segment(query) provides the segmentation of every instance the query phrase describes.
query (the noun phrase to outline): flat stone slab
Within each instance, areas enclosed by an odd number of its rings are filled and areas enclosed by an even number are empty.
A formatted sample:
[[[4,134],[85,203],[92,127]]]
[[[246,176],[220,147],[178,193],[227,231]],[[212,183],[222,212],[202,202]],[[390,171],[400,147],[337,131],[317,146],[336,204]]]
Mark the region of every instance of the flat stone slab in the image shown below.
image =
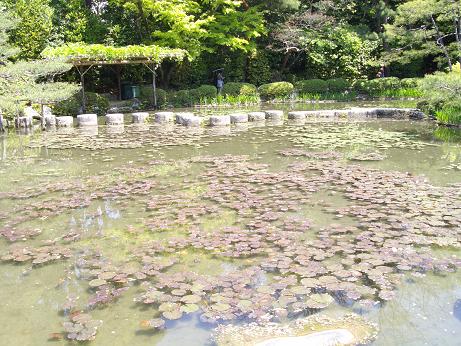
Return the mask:
[[[183,124],[183,126],[190,127],[200,127],[202,122],[202,118],[197,116],[191,116],[193,117],[188,117],[184,119]]]
[[[45,126],[49,127],[53,127],[56,126],[56,116],[55,116],[51,114],[47,114],[44,116],[44,120]]]
[[[18,128],[31,128],[32,126],[33,117],[30,115],[26,116],[17,117],[14,119],[15,127]]]
[[[137,113],[132,113],[132,122],[138,124],[146,122],[146,121],[149,117],[149,113],[145,112],[135,112]]]
[[[293,111],[288,113],[288,119],[293,120],[301,120],[306,119],[307,113],[306,115],[306,111]]]
[[[114,113],[110,114],[106,114],[105,119],[107,125],[123,125],[124,123],[124,114],[120,113]]]
[[[209,122],[210,122],[210,126],[226,126],[231,124],[231,120],[230,116],[226,115],[223,115],[219,116],[211,116]]]
[[[59,127],[73,127],[73,117],[71,116],[59,116],[61,117],[56,117],[56,126]]]
[[[186,120],[186,119],[196,116],[192,113],[189,113],[185,112],[183,113],[176,113],[175,116],[176,123],[180,125],[184,125]]]
[[[154,114],[154,119],[155,123],[166,123],[173,122],[175,119],[175,114],[172,112],[158,112]]]
[[[264,121],[266,119],[266,115],[265,112],[250,112],[248,115],[249,121],[253,122]]]
[[[284,113],[283,111],[279,110],[267,110],[269,111],[265,111],[266,117],[266,119],[273,120],[279,120],[283,119]]]
[[[232,124],[241,123],[246,123],[249,121],[249,117],[248,114],[242,113],[236,113],[228,115],[230,116],[230,120]]]
[[[77,126],[81,127],[84,126],[96,126],[98,125],[97,114],[82,114],[77,116]]]

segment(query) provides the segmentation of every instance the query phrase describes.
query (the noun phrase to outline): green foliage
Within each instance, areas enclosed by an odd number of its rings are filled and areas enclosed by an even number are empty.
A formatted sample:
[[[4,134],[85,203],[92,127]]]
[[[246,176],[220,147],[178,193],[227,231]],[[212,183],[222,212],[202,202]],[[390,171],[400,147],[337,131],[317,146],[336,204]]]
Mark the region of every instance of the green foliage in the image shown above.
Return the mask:
[[[191,97],[189,90],[181,90],[177,91],[173,91],[168,94],[168,102],[175,107],[187,107],[192,106],[192,102]]]
[[[461,126],[461,108],[445,106],[441,110],[437,111],[436,112],[436,117],[438,121],[444,124],[451,125]]]
[[[351,91],[353,92],[328,92],[319,94],[315,93],[299,94],[295,101],[300,101],[305,102],[325,100],[331,100],[343,102],[350,102],[356,100],[357,96],[357,92]]]
[[[222,94],[226,96],[256,96],[258,95],[258,91],[255,85],[247,83],[230,82],[225,84],[223,89]]]
[[[16,27],[11,31],[10,38],[12,43],[21,49],[17,57],[24,59],[35,59],[39,57],[41,52],[45,47],[49,40],[52,32],[53,27],[52,22],[53,10],[49,5],[49,0],[16,0],[11,8],[18,19]]]
[[[217,94],[217,90],[215,86],[211,85],[203,85],[195,89],[190,90],[189,94],[190,94],[191,101],[195,104],[199,104],[202,99],[211,99],[216,98]]]
[[[432,75],[427,75],[420,83],[420,87],[422,91],[424,101],[421,105],[425,111],[436,115],[440,122],[459,125],[461,105],[461,69],[459,64],[454,66],[453,71],[448,73],[438,72]]]
[[[20,114],[28,101],[36,103],[41,103],[46,104],[51,103],[69,98],[79,90],[79,86],[66,83],[53,83],[53,78],[57,75],[69,70],[73,65],[58,62],[48,61],[21,61],[13,63],[8,60],[11,55],[15,53],[15,48],[10,45],[7,41],[8,34],[14,29],[15,21],[11,19],[12,15],[2,6],[2,2],[0,2],[0,46],[2,65],[0,65],[0,111],[7,117],[11,118]]]
[[[455,23],[459,16],[460,6],[459,1],[443,0],[410,0],[402,3],[398,6],[393,23],[385,26],[387,39],[395,49],[391,50],[385,54],[387,60],[392,62],[409,63],[413,60],[437,56],[436,60],[443,66],[447,66],[451,64],[450,60],[459,55],[461,50],[461,45],[457,45],[455,52],[451,52],[447,47],[448,43],[452,40],[453,33],[457,31]]]
[[[359,92],[361,92],[371,96],[379,96],[387,90],[397,89],[401,88],[400,80],[395,77],[388,77],[386,78],[380,78],[369,80],[359,80],[354,84],[354,88]]]
[[[70,43],[59,47],[48,47],[42,52],[42,56],[46,58],[61,58],[67,61],[72,62],[99,61],[110,62],[114,62],[122,60],[129,60],[146,59],[153,63],[161,63],[163,60],[168,59],[179,61],[183,60],[186,56],[186,51],[179,49],[172,49],[153,45],[149,46],[141,46],[143,45],[121,47],[107,46],[99,44]]]
[[[144,85],[140,87],[140,96],[139,98],[142,103],[144,107],[152,107],[153,105],[153,89],[152,85]],[[168,94],[165,90],[158,88],[156,89],[157,99],[157,106],[162,108],[167,106],[168,104]]]
[[[261,97],[266,100],[285,99],[291,96],[294,90],[293,84],[286,82],[276,82],[274,83],[264,84],[259,87],[258,90]]]
[[[82,100],[81,99],[81,94],[77,94],[71,98],[60,102],[55,105],[54,109],[55,115],[68,116],[76,116],[81,113]],[[86,113],[95,113],[99,116],[106,115],[109,108],[109,101],[103,96],[95,93],[87,92],[85,93],[86,103]]]
[[[326,81],[319,79],[313,79],[309,80],[303,80],[296,83],[296,87],[298,90],[300,94],[317,94],[326,93],[328,90],[328,84]]]
[[[210,99],[205,98],[200,101],[200,105],[207,105],[230,106],[247,106],[252,105],[259,104],[261,100],[258,95],[240,95],[236,96],[226,95],[218,95],[216,98]]]
[[[336,93],[339,92],[343,92],[347,91],[350,87],[350,83],[346,80],[342,78],[339,78],[335,79],[331,79],[327,80],[328,88],[329,91],[332,92]]]
[[[406,88],[408,89],[413,88],[417,88],[419,84],[420,78],[403,78],[405,79],[401,79],[400,83],[402,88]]]
[[[272,74],[270,63],[266,53],[260,50],[258,50],[248,58],[247,76],[246,79],[249,83],[256,85],[261,85],[270,82]]]
[[[113,0],[117,5],[122,6],[121,10],[134,15],[139,20],[135,25],[140,35],[154,39],[159,45],[185,49],[195,58],[205,51],[212,52],[221,47],[227,47],[232,50],[239,50],[250,51],[255,49],[255,39],[261,36],[265,31],[263,15],[257,6],[245,8],[242,1],[224,0],[202,2],[191,0],[163,0],[149,1],[127,0]]]

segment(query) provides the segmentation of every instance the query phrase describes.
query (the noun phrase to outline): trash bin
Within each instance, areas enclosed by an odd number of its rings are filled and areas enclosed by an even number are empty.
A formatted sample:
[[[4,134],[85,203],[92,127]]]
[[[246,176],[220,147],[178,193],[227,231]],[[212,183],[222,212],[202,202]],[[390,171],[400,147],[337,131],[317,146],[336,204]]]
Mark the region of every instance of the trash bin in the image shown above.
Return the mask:
[[[129,84],[125,84],[123,85],[122,86],[122,99],[125,100],[129,100],[135,98],[139,98],[140,96],[140,86],[136,85]]]

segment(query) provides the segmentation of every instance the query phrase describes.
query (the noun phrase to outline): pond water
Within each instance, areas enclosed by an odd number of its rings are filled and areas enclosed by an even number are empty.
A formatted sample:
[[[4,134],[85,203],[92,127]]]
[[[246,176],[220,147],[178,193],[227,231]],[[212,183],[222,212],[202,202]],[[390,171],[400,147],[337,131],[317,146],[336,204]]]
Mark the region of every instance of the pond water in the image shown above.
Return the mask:
[[[442,129],[429,122],[385,120],[317,120],[304,122],[256,123],[225,128],[185,128],[174,125],[130,125],[92,129],[65,129],[21,135],[12,133],[0,137],[0,338],[2,345],[64,345],[92,339],[95,345],[209,345],[217,324],[276,321],[283,323],[312,314],[339,316],[353,312],[378,325],[380,331],[373,345],[460,345],[461,336],[461,274],[456,270],[461,264],[461,134],[455,130]]]

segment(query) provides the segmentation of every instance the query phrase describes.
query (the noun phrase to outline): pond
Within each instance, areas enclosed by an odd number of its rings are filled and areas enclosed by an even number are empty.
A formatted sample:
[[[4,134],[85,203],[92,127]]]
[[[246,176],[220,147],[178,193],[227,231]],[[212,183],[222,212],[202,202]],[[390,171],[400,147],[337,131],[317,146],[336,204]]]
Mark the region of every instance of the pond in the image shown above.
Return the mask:
[[[277,322],[284,323],[311,315],[341,317],[352,312],[377,325],[380,331],[371,345],[459,345],[461,330],[461,274],[456,270],[461,264],[461,135],[455,130],[444,130],[429,122],[385,119],[355,120],[314,119],[304,122],[263,122],[220,128],[186,128],[174,125],[130,125],[92,129],[64,129],[20,135],[11,133],[0,137],[0,301],[0,339],[4,345],[67,345],[89,340],[96,345],[209,345],[216,325]]]

